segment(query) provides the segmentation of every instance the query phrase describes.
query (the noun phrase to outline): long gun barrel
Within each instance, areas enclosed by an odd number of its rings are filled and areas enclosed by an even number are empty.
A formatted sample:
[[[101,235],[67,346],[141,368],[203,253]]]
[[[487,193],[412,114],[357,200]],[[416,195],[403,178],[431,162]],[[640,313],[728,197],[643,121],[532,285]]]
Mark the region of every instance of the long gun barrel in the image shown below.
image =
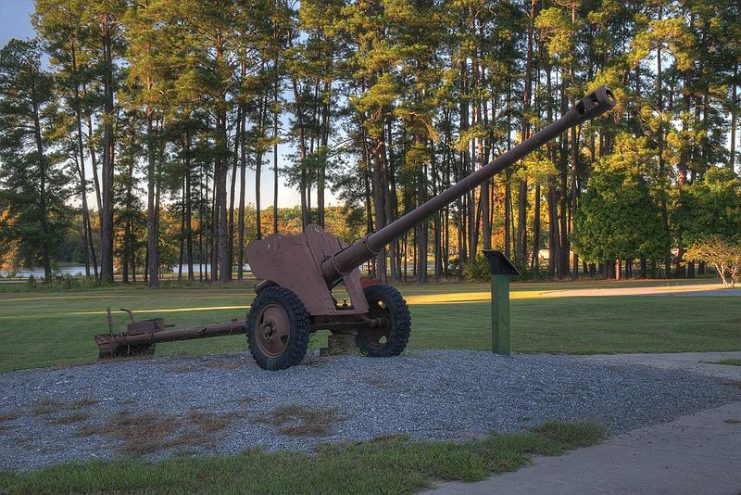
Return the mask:
[[[596,118],[614,107],[616,102],[613,92],[603,85],[585,97],[558,120],[469,175],[412,211],[374,233],[370,234],[324,261],[321,266],[324,279],[331,283],[343,275],[378,254],[384,246],[400,236],[420,222],[481,184],[565,131],[586,121]]]

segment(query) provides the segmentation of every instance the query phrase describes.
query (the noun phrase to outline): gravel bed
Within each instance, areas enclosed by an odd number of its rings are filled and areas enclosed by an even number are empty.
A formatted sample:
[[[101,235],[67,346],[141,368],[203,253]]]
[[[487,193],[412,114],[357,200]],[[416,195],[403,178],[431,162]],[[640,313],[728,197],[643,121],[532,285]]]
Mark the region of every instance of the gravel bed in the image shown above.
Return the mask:
[[[317,443],[367,440],[390,434],[408,434],[414,438],[468,438],[492,432],[517,432],[549,420],[592,420],[604,426],[611,433],[623,432],[741,399],[741,389],[724,381],[674,370],[669,371],[636,365],[605,365],[570,356],[523,354],[507,358],[484,352],[462,351],[414,351],[397,358],[375,359],[356,356],[308,357],[303,364],[280,372],[264,372],[245,354],[127,360],[59,369],[36,369],[0,374],[0,470],[36,469],[64,462],[119,458],[126,455],[126,443],[117,425],[127,417],[164,418],[163,426],[176,423],[185,428],[193,414],[222,419],[218,427],[208,428],[207,441],[183,442],[146,454],[150,460],[187,452],[211,454],[234,453],[253,448],[311,450]],[[310,421],[326,421],[327,431],[280,430],[297,422],[280,423],[281,413],[313,410]]]

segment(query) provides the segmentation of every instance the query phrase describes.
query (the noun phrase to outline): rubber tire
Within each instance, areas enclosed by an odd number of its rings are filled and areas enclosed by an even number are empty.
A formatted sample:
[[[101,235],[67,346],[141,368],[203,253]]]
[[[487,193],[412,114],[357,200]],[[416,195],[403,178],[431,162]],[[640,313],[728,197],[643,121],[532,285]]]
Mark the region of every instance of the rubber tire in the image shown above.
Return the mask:
[[[260,291],[252,303],[246,322],[248,345],[251,354],[259,366],[266,370],[275,371],[285,369],[300,363],[306,354],[309,345],[310,325],[309,315],[303,303],[295,293],[282,287],[270,287]],[[286,312],[291,325],[287,345],[283,353],[276,357],[267,356],[261,351],[254,338],[255,320],[261,307],[269,304],[276,304],[282,307]]]
[[[365,287],[364,292],[366,299],[370,302],[376,300],[382,300],[391,315],[392,322],[391,335],[382,347],[376,346],[369,346],[363,337],[362,329],[357,332],[356,343],[362,355],[373,357],[390,357],[400,355],[405,349],[411,335],[411,316],[406,302],[399,291],[392,286],[379,284]]]

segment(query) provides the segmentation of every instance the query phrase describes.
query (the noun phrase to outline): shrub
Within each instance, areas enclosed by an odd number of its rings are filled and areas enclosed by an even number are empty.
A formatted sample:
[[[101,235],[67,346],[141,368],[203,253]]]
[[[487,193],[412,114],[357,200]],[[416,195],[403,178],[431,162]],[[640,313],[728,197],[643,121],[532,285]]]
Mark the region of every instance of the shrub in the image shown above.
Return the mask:
[[[473,281],[488,281],[490,278],[490,266],[488,261],[485,256],[481,254],[477,254],[474,258],[469,258],[464,264],[463,271],[463,275],[466,280]]]
[[[696,242],[686,251],[686,258],[703,261],[715,267],[725,287],[734,287],[737,280],[741,279],[741,242],[734,242],[730,240],[726,240],[719,236],[711,236],[707,238]]]

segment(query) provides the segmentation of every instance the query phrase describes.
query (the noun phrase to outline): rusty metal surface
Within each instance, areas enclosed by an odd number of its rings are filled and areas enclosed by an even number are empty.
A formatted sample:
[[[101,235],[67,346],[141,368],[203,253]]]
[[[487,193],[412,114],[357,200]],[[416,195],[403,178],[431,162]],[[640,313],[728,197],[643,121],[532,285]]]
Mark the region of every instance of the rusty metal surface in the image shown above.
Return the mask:
[[[146,320],[134,321],[128,324],[126,334],[130,335],[151,334],[165,330],[165,322],[163,318],[155,318]]]
[[[351,300],[351,305],[347,308],[338,307],[332,296],[330,288],[321,273],[321,263],[346,247],[344,242],[332,235],[325,232],[317,225],[308,225],[304,233],[294,236],[270,235],[266,239],[252,241],[247,248],[247,258],[256,277],[266,280],[260,283],[260,288],[276,285],[289,289],[299,297],[310,314],[317,315],[366,314],[368,309],[360,284],[360,272],[356,267],[340,275]]]
[[[287,313],[283,307],[277,304],[268,304],[260,309],[255,319],[257,327],[254,333],[257,345],[264,354],[270,357],[278,357],[284,352],[288,344],[291,328],[291,322]]]
[[[235,320],[227,322],[169,330],[161,330],[153,332],[143,332],[132,334],[125,332],[121,333],[101,334],[94,337],[101,357],[112,357],[140,353],[139,351],[148,350],[147,346],[158,343],[221,336],[233,335],[245,333],[245,320]],[[161,321],[164,329],[164,320]]]

